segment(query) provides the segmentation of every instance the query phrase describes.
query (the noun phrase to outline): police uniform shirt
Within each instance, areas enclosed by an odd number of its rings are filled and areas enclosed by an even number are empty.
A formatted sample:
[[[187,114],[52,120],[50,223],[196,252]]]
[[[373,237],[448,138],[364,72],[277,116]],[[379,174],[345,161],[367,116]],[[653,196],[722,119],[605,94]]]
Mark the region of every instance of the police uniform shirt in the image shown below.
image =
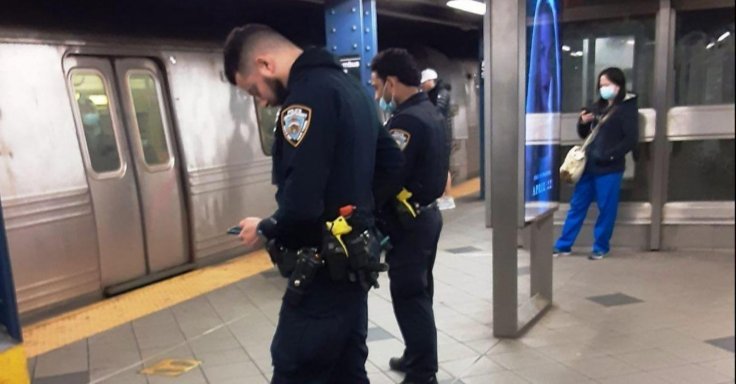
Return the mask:
[[[373,210],[372,180],[374,173],[376,146],[380,125],[374,104],[357,80],[344,73],[341,67],[329,53],[322,49],[306,49],[292,66],[288,81],[287,96],[278,116],[273,152],[273,181],[278,187],[276,197],[278,208],[274,215],[277,222],[275,236],[282,245],[294,249],[306,246],[319,246],[325,221],[334,220],[338,215],[339,208],[345,205],[353,205],[368,212]],[[369,222],[365,225],[374,225],[369,214]]]
[[[448,154],[445,143],[444,119],[429,99],[426,93],[418,92],[399,105],[394,114],[389,120],[386,125],[390,133],[404,153],[405,163],[402,174],[403,185],[413,194],[412,200],[421,205],[430,204],[443,194],[445,187],[449,165]]]

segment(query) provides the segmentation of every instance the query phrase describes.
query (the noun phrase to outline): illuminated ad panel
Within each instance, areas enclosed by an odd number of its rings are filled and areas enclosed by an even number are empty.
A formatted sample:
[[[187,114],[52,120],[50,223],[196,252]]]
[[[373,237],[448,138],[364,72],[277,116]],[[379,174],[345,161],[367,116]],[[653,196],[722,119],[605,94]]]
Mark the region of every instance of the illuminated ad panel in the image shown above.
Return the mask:
[[[561,65],[558,16],[559,12],[558,0],[527,0],[527,64],[525,166],[524,187],[526,220],[556,207],[559,193],[559,179],[556,161],[560,134],[561,76]]]

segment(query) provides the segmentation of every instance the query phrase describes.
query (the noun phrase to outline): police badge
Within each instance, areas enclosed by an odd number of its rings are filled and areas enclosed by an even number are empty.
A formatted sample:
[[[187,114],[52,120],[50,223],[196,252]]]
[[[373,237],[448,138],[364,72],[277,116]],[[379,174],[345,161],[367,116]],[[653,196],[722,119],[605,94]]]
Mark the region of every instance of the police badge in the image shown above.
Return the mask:
[[[396,142],[400,149],[403,151],[410,141],[411,135],[410,133],[401,129],[390,129],[390,133],[392,137]]]
[[[281,124],[283,136],[293,147],[297,147],[301,142],[305,136],[310,125],[311,115],[312,112],[310,108],[302,105],[293,105],[284,109],[281,114]]]

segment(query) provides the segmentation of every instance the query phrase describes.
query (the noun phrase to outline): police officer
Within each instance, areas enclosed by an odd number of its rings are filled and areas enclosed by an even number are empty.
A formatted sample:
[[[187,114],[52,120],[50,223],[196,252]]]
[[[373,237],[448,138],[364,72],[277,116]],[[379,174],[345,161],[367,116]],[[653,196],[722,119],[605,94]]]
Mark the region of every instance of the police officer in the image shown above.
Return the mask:
[[[375,280],[375,263],[357,271],[353,269],[343,279],[333,276],[337,263],[331,263],[323,243],[327,237],[335,246],[334,230],[337,216],[348,217],[352,231],[341,239],[351,251],[350,260],[360,259],[353,250],[360,248],[365,254],[378,259],[372,235],[374,199],[372,188],[375,166],[384,175],[390,175],[390,169],[401,164],[401,153],[389,138],[390,146],[377,147],[381,130],[374,104],[356,80],[344,73],[331,55],[322,49],[301,49],[267,26],[252,24],[232,30],[226,42],[224,57],[225,72],[229,82],[253,96],[261,106],[280,106],[273,149],[273,178],[276,185],[278,209],[271,217],[264,219],[249,217],[241,221],[241,238],[246,246],[255,247],[266,237],[270,255],[285,277],[290,277],[271,348],[274,370],[272,383],[368,383],[365,367],[367,355],[367,289],[364,283],[369,275]],[[374,161],[377,151],[382,157],[381,162]],[[349,248],[358,243],[363,247]]]
[[[437,362],[437,335],[432,305],[433,299],[433,277],[432,272],[442,223],[442,219],[435,200],[442,195],[447,177],[448,165],[443,118],[428,98],[427,94],[419,91],[420,77],[414,58],[405,50],[392,48],[381,52],[372,61],[372,84],[375,90],[375,97],[384,111],[392,115],[385,125],[404,153],[405,164],[402,170],[402,192],[386,207],[381,207],[381,217],[392,240],[393,248],[386,256],[389,267],[390,289],[394,311],[405,343],[403,357],[393,358],[389,361],[390,368],[407,373],[403,383],[436,383]]]
[[[420,87],[423,92],[426,92],[430,100],[438,109],[445,120],[446,149],[449,155],[452,153],[452,143],[453,119],[450,112],[451,101],[451,85],[438,78],[438,74],[433,68],[426,68],[421,73]],[[452,182],[450,171],[448,175],[443,196],[438,199],[438,205],[441,210],[455,208],[454,198],[450,195]]]

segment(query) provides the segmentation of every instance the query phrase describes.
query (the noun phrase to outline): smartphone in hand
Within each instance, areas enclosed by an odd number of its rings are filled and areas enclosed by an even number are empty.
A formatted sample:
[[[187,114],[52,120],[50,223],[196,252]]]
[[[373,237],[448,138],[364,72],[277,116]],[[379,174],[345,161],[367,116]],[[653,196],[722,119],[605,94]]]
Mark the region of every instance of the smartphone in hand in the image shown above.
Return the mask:
[[[227,234],[229,235],[233,235],[237,236],[241,233],[242,229],[240,226],[233,226],[227,230]]]

